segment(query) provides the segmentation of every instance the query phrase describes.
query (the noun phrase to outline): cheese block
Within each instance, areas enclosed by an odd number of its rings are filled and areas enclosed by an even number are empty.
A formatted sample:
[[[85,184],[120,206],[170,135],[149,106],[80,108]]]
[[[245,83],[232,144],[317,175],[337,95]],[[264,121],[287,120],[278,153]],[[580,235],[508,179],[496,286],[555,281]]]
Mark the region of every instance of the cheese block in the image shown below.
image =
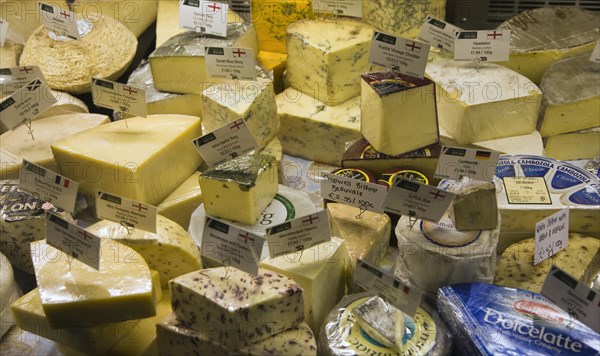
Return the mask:
[[[0,180],[11,179],[18,179],[19,177],[21,167],[23,158],[15,155],[1,148],[0,149]]]
[[[172,312],[156,325],[158,349],[161,356],[192,356],[200,353],[210,355],[223,355],[227,354],[246,355],[265,355],[269,354],[276,355],[317,355],[316,339],[313,333],[306,323],[302,323],[285,331],[279,333],[271,337],[243,347],[239,349],[231,349],[210,339],[207,334],[191,329],[178,319]]]
[[[329,242],[323,243],[297,253],[284,255],[274,258],[267,258],[261,261],[261,267],[281,274],[288,277],[298,283],[304,292],[304,313],[306,322],[316,333],[324,321],[328,313],[346,293],[346,266],[349,259],[346,245],[344,241],[338,238],[332,238]]]
[[[288,88],[282,93],[276,96],[277,111],[281,125],[278,135],[286,154],[332,165],[339,166],[344,152],[346,143],[353,141],[361,137],[360,128],[361,117],[360,106],[360,97],[356,97],[336,106],[330,106],[293,88]]]
[[[204,206],[208,215],[240,222],[244,224],[254,224],[260,215],[277,193],[278,188],[277,173],[277,167],[272,156],[257,154],[258,155],[241,156],[229,161],[220,164],[203,172],[199,181],[203,196]]]
[[[284,72],[286,65],[287,55],[282,53],[271,52],[260,50],[258,56],[258,64],[266,69],[273,72],[274,80],[274,89],[276,94],[280,93],[285,89],[284,84]],[[258,26],[255,20],[255,26]]]
[[[56,142],[51,146],[56,161],[63,175],[80,183],[79,192],[91,197],[95,196],[97,190],[108,192],[148,204],[157,205],[196,170],[201,163],[201,158],[191,141],[200,135],[200,118],[180,115],[151,115],[146,118],[136,117],[114,122],[88,130]]]
[[[379,152],[389,155],[397,155],[408,152],[437,143],[439,139],[435,87],[432,81],[428,79],[419,79],[388,71],[366,73],[361,75],[361,131],[366,140]]]
[[[0,68],[7,68],[16,67],[18,62],[17,55],[15,51],[15,47],[16,45],[12,42],[7,40],[4,45],[5,46],[0,47]],[[4,4],[0,2],[0,7]]]
[[[545,71],[555,62],[561,59],[592,50],[596,42],[600,37],[600,15],[596,12],[586,10],[581,7],[542,7],[522,12],[499,25],[498,30],[511,30],[510,53],[509,62],[502,62],[501,64],[525,76],[535,83],[539,84]]]
[[[220,267],[193,272],[176,278],[170,281],[173,313],[188,327],[202,333],[215,342],[226,345],[232,350],[270,337],[300,324],[304,320],[303,291],[293,280],[279,274],[260,268],[256,277],[234,268]]]
[[[309,19],[313,18],[312,4],[310,0],[287,0],[281,1],[259,0],[251,1],[251,12],[253,23],[256,28],[260,51],[267,51],[279,53],[286,53],[286,30],[289,25],[301,19]]]
[[[15,155],[56,172],[59,172],[59,168],[56,163],[51,149],[51,145],[61,140],[92,128],[96,128],[111,121],[106,115],[96,114],[78,113],[76,114],[68,114],[49,117],[33,121],[31,125],[33,132],[33,139],[29,132],[29,128],[25,125],[21,125],[0,135],[0,140],[2,144],[2,148]]]
[[[29,0],[14,1],[6,0],[2,0],[0,3],[0,17],[8,21],[12,39],[15,43],[24,44],[32,33],[40,26],[42,25],[42,19],[39,13],[39,4],[37,1]]]
[[[260,147],[264,147],[278,132],[280,124],[277,114],[277,107],[272,80],[260,78],[256,81],[228,81],[208,87],[202,92],[203,123],[208,131],[213,131],[238,119],[244,119],[247,125]]]
[[[157,213],[175,222],[185,229],[188,229],[192,213],[193,213],[202,202],[202,194],[199,183],[200,172],[195,172],[187,179],[157,206]]]
[[[497,151],[504,154],[515,155],[534,155],[541,156],[544,152],[544,143],[540,134],[539,131],[534,131],[528,134],[514,136],[496,139],[474,142],[470,144],[460,144],[442,127],[440,127],[440,142],[446,146],[460,146],[470,148],[480,148]]]
[[[227,38],[220,37],[198,33],[194,31],[187,31],[173,36],[150,54],[149,59],[155,86],[158,90],[176,93],[199,94],[210,85],[223,81],[215,78],[208,78],[205,61],[205,46],[233,47],[250,48],[258,55],[258,48],[256,38],[256,33],[252,24],[246,23],[228,23],[227,28]]]
[[[115,19],[129,29],[136,37],[140,37],[146,30],[151,25],[157,20],[158,0],[105,0],[101,1],[89,0],[76,0],[72,2],[65,0],[65,5],[72,4],[72,11],[87,19],[91,13],[95,13]]]
[[[286,82],[292,87],[328,105],[337,105],[360,94],[360,82],[359,75],[370,69],[369,58],[370,47],[373,30],[371,26],[365,23],[346,18],[341,18],[337,20],[300,20],[289,25],[287,29],[287,45]]]
[[[258,152],[258,153],[271,156],[275,158],[275,162],[277,163],[278,167],[281,167],[281,162],[283,158],[283,150],[281,142],[278,137],[274,137],[263,149]]]
[[[449,192],[456,194],[448,210],[448,215],[456,229],[460,231],[487,230],[495,229],[498,224],[498,214],[495,184],[488,182],[473,180],[467,177],[457,180],[446,180],[441,182],[438,187]]]
[[[559,160],[568,160],[591,159],[600,151],[600,126],[593,128],[570,133],[562,134],[551,136],[546,138],[545,151],[545,156],[547,156]]]
[[[202,268],[200,256],[192,238],[183,228],[173,221],[157,214],[157,233],[152,233],[137,229],[133,229],[130,233],[123,225],[107,220],[102,220],[87,227],[86,230],[98,237],[115,240],[131,248],[141,255],[151,268],[159,272],[163,288],[168,287],[168,281],[180,275]]]
[[[534,259],[535,249],[534,238],[526,239],[511,245],[504,251],[498,260],[494,281],[497,285],[528,290],[539,293],[552,265],[559,267],[580,281],[592,266],[592,260],[600,249],[600,240],[575,233],[569,233],[568,246],[553,256],[534,266]],[[600,266],[595,266],[595,271],[587,274],[588,280],[584,280],[584,284],[589,284],[600,272]]]
[[[348,250],[350,259],[350,263],[348,267],[348,275],[347,284],[350,292],[361,290],[359,286],[354,283],[354,273],[356,266],[356,260],[359,259],[377,266],[382,260],[389,244],[391,231],[391,223],[388,215],[366,211],[362,211],[358,208],[340,203],[328,203],[327,208],[330,218],[332,236],[338,236],[343,239]]]
[[[99,271],[73,258],[49,245],[44,241],[31,242],[31,251],[41,302],[49,324],[54,328],[63,327],[89,326],[146,317],[155,315],[155,300],[150,271],[142,256],[129,247],[108,239],[102,239],[99,254]]]
[[[378,342],[398,352],[401,352],[405,332],[404,319],[404,314],[393,306],[388,303],[380,297],[375,296],[369,299],[360,305],[354,310],[354,314],[361,328],[367,332],[367,334]]]
[[[439,125],[445,129],[459,144],[464,144],[506,137],[528,134],[535,130],[542,94],[539,88],[527,78],[511,70],[496,64],[488,63],[474,64],[470,62],[456,62],[449,60],[440,60],[429,63],[426,68],[426,75],[436,83],[436,92],[438,104]]]
[[[15,322],[10,309],[10,305],[20,297],[21,291],[19,286],[15,280],[15,277],[13,269],[7,257],[0,253],[0,340],[7,331],[15,325]]]
[[[544,93],[539,125],[542,136],[551,136],[600,126],[600,63],[589,61],[590,55],[588,51],[582,55],[562,60],[551,65],[543,76],[540,88]]]
[[[34,65],[39,66],[50,88],[74,94],[90,93],[91,87],[90,77],[112,80],[116,80],[127,68],[133,59],[137,48],[137,40],[134,34],[123,25],[111,18],[104,16],[90,14],[89,21],[93,23],[92,31],[78,40],[56,41],[49,37],[48,30],[43,27],[38,28],[28,39],[20,59],[19,66]]]
[[[372,25],[381,31],[396,36],[400,36],[406,38],[416,38],[420,30],[428,15],[441,19],[445,19],[446,0],[428,0],[416,2],[409,0],[371,0],[362,2],[363,20]]]

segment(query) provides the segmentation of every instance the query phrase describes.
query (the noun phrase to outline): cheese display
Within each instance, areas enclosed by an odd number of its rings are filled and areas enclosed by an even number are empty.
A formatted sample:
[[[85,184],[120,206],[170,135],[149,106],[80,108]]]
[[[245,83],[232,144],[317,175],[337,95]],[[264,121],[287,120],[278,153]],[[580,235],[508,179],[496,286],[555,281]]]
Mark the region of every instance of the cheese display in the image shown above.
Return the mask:
[[[285,89],[284,84],[284,73],[286,65],[287,56],[286,54],[264,51],[260,50],[258,56],[258,61],[259,65],[263,67],[267,70],[273,72],[274,82],[274,89],[276,94],[281,93]]]
[[[199,94],[210,85],[223,81],[215,78],[209,78],[206,71],[205,54],[205,46],[252,48],[254,55],[258,55],[258,48],[255,31],[253,25],[248,23],[228,23],[227,28],[227,38],[220,37],[198,33],[194,31],[187,31],[173,36],[150,54],[149,59],[155,88],[159,90],[176,93]]]
[[[579,131],[571,133],[561,134],[546,138],[545,150],[544,152],[546,156],[559,160],[567,160],[590,159],[594,157],[600,150],[600,126],[593,128]]]
[[[470,143],[471,144],[460,144],[442,127],[440,127],[440,143],[446,146],[458,146],[472,148],[480,148],[497,151],[504,154],[515,155],[544,155],[544,143],[540,134],[539,131],[534,131],[528,134],[514,136],[489,140]]]
[[[361,122],[360,97],[356,97],[346,101],[340,105],[330,106],[319,101],[293,88],[287,88],[284,92],[276,96],[277,110],[281,126],[278,135],[285,153],[291,155],[307,159],[338,166],[345,151],[345,144],[361,138],[360,128]]]
[[[14,271],[7,257],[0,252],[0,339],[15,323],[15,322],[10,309],[10,305],[17,300],[20,296],[21,291],[19,286],[15,280]]]
[[[146,30],[151,25],[156,21],[158,6],[158,0],[140,0],[136,1],[124,0],[98,1],[92,0],[76,0],[72,2],[66,1],[66,3],[72,5],[72,11],[87,19],[91,13],[97,13],[107,17],[113,18],[118,21],[130,30],[136,37],[140,37]]]
[[[489,282],[493,281],[496,264],[496,252],[499,236],[499,226],[493,230],[469,231],[465,232],[457,231],[446,214],[438,223],[418,220],[412,222],[408,216],[402,216],[398,222],[395,230],[400,253],[394,268],[394,275],[426,292],[435,294],[440,287],[452,284],[478,281]]]
[[[0,135],[0,141],[3,149],[15,155],[56,172],[59,172],[59,168],[56,163],[51,149],[51,145],[63,139],[84,131],[98,127],[111,121],[107,116],[98,114],[78,113],[80,114],[68,114],[49,117],[33,121],[31,125],[32,135],[29,131],[30,129],[25,125],[21,125]]]
[[[428,15],[440,19],[444,19],[446,10],[446,0],[428,0],[416,2],[408,0],[398,0],[394,1],[386,0],[372,0],[362,2],[363,20],[372,25],[381,31],[392,35],[407,38],[416,38],[420,30]]]
[[[277,273],[260,269],[256,277],[234,268],[221,268],[207,269],[194,272],[178,277],[170,282],[173,313],[187,326],[208,335],[216,342],[234,349],[265,339],[300,324],[304,320],[303,292],[299,285],[290,279]]]
[[[202,195],[199,183],[200,172],[195,172],[187,179],[157,206],[157,213],[177,223],[186,230],[189,226],[192,213],[195,211],[202,202]]]
[[[370,336],[380,343],[398,352],[401,352],[405,333],[404,318],[404,314],[394,307],[379,297],[372,297],[353,310],[360,327]]]
[[[286,30],[290,24],[302,19],[308,19],[313,17],[312,4],[311,0],[288,0],[275,2],[268,0],[255,0],[251,2],[251,11],[252,19],[256,29],[260,50],[281,53],[286,53]]]
[[[575,7],[545,7],[524,11],[501,24],[498,29],[511,31],[510,52],[509,62],[502,62],[501,64],[522,74],[538,85],[544,73],[552,63],[564,58],[592,50],[596,42],[600,37],[599,13]]]
[[[48,245],[45,241],[36,241],[31,243],[31,252],[42,305],[49,324],[53,327],[89,326],[146,317],[155,315],[155,300],[150,271],[142,257],[133,250],[117,242],[102,238],[99,254],[99,271]]]
[[[600,353],[600,345],[598,334],[556,306],[542,295],[533,292],[481,283],[468,283],[444,287],[438,292],[438,309],[452,333],[456,352],[462,355],[529,354],[541,355],[574,354],[588,355]]]
[[[448,215],[456,229],[460,231],[487,230],[495,229],[498,225],[498,215],[495,186],[492,182],[476,181],[464,176],[461,180],[447,180],[440,183],[439,187],[456,195],[448,210]]]
[[[436,83],[436,90],[439,125],[445,129],[458,143],[464,144],[506,137],[528,134],[535,130],[542,94],[539,88],[527,78],[511,70],[496,64],[488,63],[455,62],[450,60],[438,60],[428,64],[426,68],[426,75]]]
[[[341,18],[337,20],[300,20],[289,25],[287,29],[287,45],[286,81],[292,87],[328,105],[337,105],[360,94],[360,75],[370,69],[369,58],[370,47],[373,30],[370,25],[347,18]]]
[[[562,60],[549,67],[542,78],[540,88],[544,93],[539,125],[542,136],[553,136],[558,134],[567,133],[600,126],[600,63],[590,62],[590,52],[578,56]]]
[[[87,19],[93,23],[93,29],[79,40],[56,41],[48,35],[48,30],[43,27],[38,28],[27,41],[19,62],[20,66],[33,65],[39,66],[50,88],[75,94],[89,93],[91,86],[90,77],[112,80],[116,80],[127,68],[133,59],[136,52],[137,42],[135,35],[120,23],[104,16],[91,16]]]
[[[1,148],[0,149],[0,180],[11,179],[18,179],[19,177],[21,167],[23,158],[15,155]]]
[[[264,147],[276,135],[280,125],[277,115],[277,107],[272,80],[260,78],[256,81],[227,81],[220,84],[213,85],[204,90],[201,95],[203,116],[203,123],[208,131],[213,131],[219,128],[239,119],[244,119],[247,125],[260,147]]]
[[[592,263],[594,256],[600,252],[600,240],[575,233],[570,233],[568,246],[553,256],[534,266],[534,260],[535,246],[533,237],[511,245],[504,251],[498,260],[494,284],[527,290],[539,293],[552,265],[559,267],[572,276],[588,284],[600,274],[600,265]],[[585,275],[588,279],[584,280]]]
[[[262,212],[278,192],[277,167],[272,156],[257,154],[238,157],[234,159],[220,164],[203,172],[199,180],[203,196],[204,205],[207,214],[219,218],[232,220],[251,225],[255,223]]]
[[[439,142],[435,87],[432,81],[428,79],[419,79],[388,71],[361,74],[361,131],[366,140],[379,152],[388,155],[397,155],[408,152]]]
[[[274,271],[288,277],[300,285],[304,293],[304,313],[306,322],[314,332],[318,331],[328,313],[339,301],[345,293],[346,288],[346,265],[349,260],[345,242],[337,238],[332,238],[332,240],[301,251],[297,253],[284,255],[274,258],[266,258],[261,263],[262,268]]]
[[[191,141],[200,135],[200,118],[180,115],[151,115],[146,118],[136,117],[114,122],[88,130],[56,142],[52,146],[54,157],[63,175],[80,183],[79,192],[93,198],[98,190],[108,192],[138,201],[154,205],[158,204],[195,171],[201,163],[201,158]]]

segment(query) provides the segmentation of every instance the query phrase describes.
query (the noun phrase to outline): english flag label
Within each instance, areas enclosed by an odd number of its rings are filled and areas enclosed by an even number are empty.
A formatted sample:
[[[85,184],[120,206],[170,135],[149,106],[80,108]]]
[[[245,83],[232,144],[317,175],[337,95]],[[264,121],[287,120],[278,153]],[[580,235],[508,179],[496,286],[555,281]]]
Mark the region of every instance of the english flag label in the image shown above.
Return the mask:
[[[239,80],[256,81],[256,65],[255,54],[251,48],[208,47],[206,47],[206,65],[208,76],[217,78]],[[253,85],[251,83],[239,85]],[[219,87],[224,84],[218,84]]]
[[[101,269],[99,267],[101,239],[82,228],[52,213],[46,214],[46,240],[49,245],[52,246],[71,257],[97,270]]]
[[[322,210],[318,212],[300,217],[272,227],[268,229],[266,238],[268,242],[270,257],[273,258],[291,253],[295,253],[332,240],[331,239],[328,210]]]
[[[228,4],[214,1],[190,0],[181,0],[179,11],[179,26],[184,29],[191,30],[201,33],[222,37],[227,37],[227,24]]]
[[[389,191],[384,203],[384,211],[438,223],[437,222],[441,219],[456,195],[429,185],[425,184],[419,182],[397,177]]]
[[[116,82],[103,79],[92,78],[92,96],[94,104],[98,106],[114,110],[125,115],[147,117],[147,106],[145,90],[132,86]]]
[[[510,38],[511,34],[510,30],[484,30],[480,31],[463,31],[455,32],[454,49],[454,60],[473,60],[485,62],[503,62],[509,60],[510,46]]]
[[[98,218],[110,220],[121,224],[126,228],[136,228],[147,231],[152,233],[156,233],[157,208],[154,206],[133,200],[122,197],[106,192],[98,191],[96,198],[96,210]]]
[[[211,167],[240,156],[258,148],[258,144],[248,127],[243,119],[238,119],[214,131],[192,141],[209,167]]]
[[[396,72],[414,77],[423,78],[430,48],[428,44],[383,33],[375,32],[371,45],[369,59],[370,63],[388,68]]]

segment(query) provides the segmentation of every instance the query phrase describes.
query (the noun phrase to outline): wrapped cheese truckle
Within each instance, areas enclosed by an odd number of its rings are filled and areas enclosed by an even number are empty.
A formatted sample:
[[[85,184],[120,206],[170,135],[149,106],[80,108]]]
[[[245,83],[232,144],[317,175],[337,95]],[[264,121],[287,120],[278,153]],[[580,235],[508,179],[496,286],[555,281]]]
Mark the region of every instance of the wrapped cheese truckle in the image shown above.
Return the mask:
[[[289,25],[287,29],[287,48],[286,81],[292,87],[328,105],[337,105],[360,94],[360,75],[370,69],[369,58],[370,46],[373,34],[373,28],[368,24],[347,18],[342,18],[335,20],[300,20]]]
[[[498,214],[495,185],[491,182],[477,181],[471,179],[466,176],[459,180],[445,180],[439,183],[439,187],[456,195],[448,210],[448,215],[456,229],[460,231],[487,230],[494,230],[498,225]]]
[[[335,106],[328,105],[304,93],[293,88],[288,88],[276,97],[278,114],[281,126],[278,135],[282,143],[284,151],[287,154],[318,162],[339,166],[347,143],[361,138],[360,125],[361,120],[360,97],[355,97]]]
[[[39,66],[50,88],[74,94],[81,94],[90,92],[91,86],[90,77],[112,80],[118,79],[128,67],[134,57],[137,47],[137,40],[134,34],[122,24],[110,18],[97,14],[86,17],[93,25],[91,31],[78,40],[56,40],[51,38],[47,29],[43,27],[38,28],[27,41],[19,62],[20,66],[33,65]]]
[[[10,305],[20,297],[21,290],[15,279],[14,272],[10,262],[6,256],[0,253],[0,339],[15,323],[15,322],[10,309]]]
[[[544,151],[544,155],[559,160],[570,160],[591,159],[599,152],[600,144],[600,126],[594,128],[582,130],[570,133],[560,134],[547,137]]]
[[[436,105],[436,90],[433,82],[427,78],[420,79],[388,71],[366,73],[361,75],[361,131],[366,140],[379,152],[389,155],[398,155],[431,145],[439,141],[438,128],[438,119]]]
[[[438,60],[428,64],[426,68],[426,75],[436,83],[436,90],[439,125],[445,129],[460,145],[506,137],[528,134],[535,130],[542,96],[540,89],[531,81],[518,73],[499,65],[488,63],[457,62],[450,60]]]
[[[556,61],[585,52],[589,52],[593,49],[596,42],[600,37],[600,16],[597,12],[586,10],[581,7],[543,7],[522,12],[501,24],[498,29],[511,31],[510,52],[509,62],[502,62],[501,64],[525,76],[535,83],[539,84],[545,71]]]
[[[362,7],[363,20],[381,31],[395,36],[399,36],[407,38],[416,38],[428,15],[440,19],[445,19],[446,0],[428,0],[415,2],[410,0],[372,0],[370,1],[364,1]]]
[[[600,240],[575,233],[570,233],[567,247],[551,257],[534,266],[534,259],[535,249],[534,238],[526,239],[511,245],[504,251],[498,260],[494,281],[497,285],[528,290],[539,293],[547,275],[553,264],[578,279],[589,285],[600,273],[600,266],[597,262],[593,263],[594,256],[600,254]]]
[[[231,349],[237,349],[264,339],[301,324],[304,318],[303,292],[299,285],[292,280],[275,272],[259,269],[257,277],[235,268],[221,267],[193,272],[173,279],[170,283],[172,305],[174,314],[188,327],[208,336],[212,340]]]

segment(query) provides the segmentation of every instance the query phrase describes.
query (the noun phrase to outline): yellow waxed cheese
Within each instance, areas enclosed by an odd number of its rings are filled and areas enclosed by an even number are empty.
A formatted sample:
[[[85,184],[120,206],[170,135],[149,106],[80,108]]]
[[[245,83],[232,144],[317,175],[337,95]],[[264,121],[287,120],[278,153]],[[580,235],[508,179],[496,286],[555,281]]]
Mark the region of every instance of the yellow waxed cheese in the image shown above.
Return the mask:
[[[281,1],[263,0],[255,0],[251,2],[251,9],[253,22],[256,29],[258,40],[260,50],[281,53],[286,53],[286,30],[289,25],[298,20],[313,18],[312,2],[309,0],[285,0]]]
[[[186,230],[188,229],[192,213],[203,202],[202,198],[202,194],[199,183],[200,172],[195,172],[187,179],[166,198],[157,206],[157,213],[177,223]]]
[[[146,118],[136,117],[109,123],[56,142],[52,146],[53,154],[62,174],[80,183],[80,192],[94,198],[97,190],[104,191],[148,204],[157,205],[196,170],[202,161],[192,141],[201,134],[200,119],[196,117],[179,115],[150,115]]]

